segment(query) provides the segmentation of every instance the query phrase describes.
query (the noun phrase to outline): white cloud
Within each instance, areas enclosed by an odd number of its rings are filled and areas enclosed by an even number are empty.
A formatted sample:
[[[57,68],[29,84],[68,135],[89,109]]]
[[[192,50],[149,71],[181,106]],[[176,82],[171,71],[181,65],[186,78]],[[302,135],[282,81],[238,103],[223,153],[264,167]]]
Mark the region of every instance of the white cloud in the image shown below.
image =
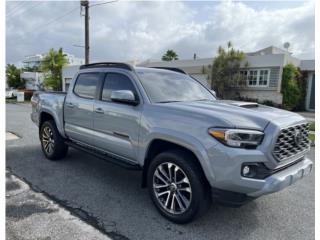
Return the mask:
[[[170,48],[176,50],[181,58],[191,58],[195,52],[199,57],[213,57],[219,45],[224,45],[230,40],[238,47],[245,51],[252,51],[272,45],[281,47],[283,43],[287,41],[291,43],[291,50],[296,56],[304,58],[314,58],[314,2],[305,2],[298,6],[278,9],[270,8],[254,8],[240,2],[223,1],[219,3],[213,2],[199,3],[202,7],[197,8],[195,3],[191,5],[184,2],[120,2],[98,6],[90,9],[91,57],[92,61],[103,61],[112,60],[123,61],[135,59],[142,60],[149,58],[160,58],[163,52]],[[7,9],[10,14],[7,20],[7,62],[16,62],[22,59],[25,55],[47,51],[51,47],[57,48],[61,46],[67,51],[83,57],[83,49],[72,47],[73,44],[83,45],[83,21],[77,9],[62,19],[46,26],[51,20],[78,6],[80,2],[40,2],[35,6],[25,5],[20,7],[25,12],[14,14],[14,8],[18,7],[13,3],[7,3]],[[263,4],[273,4],[265,2]]]

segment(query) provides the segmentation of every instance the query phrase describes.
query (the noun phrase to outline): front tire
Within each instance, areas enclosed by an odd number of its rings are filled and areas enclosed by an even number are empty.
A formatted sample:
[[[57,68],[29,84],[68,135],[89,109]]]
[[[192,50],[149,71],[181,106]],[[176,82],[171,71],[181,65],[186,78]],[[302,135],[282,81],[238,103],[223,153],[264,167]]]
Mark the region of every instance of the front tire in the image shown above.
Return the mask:
[[[201,170],[200,166],[196,162],[194,157],[186,152],[178,150],[173,150],[161,153],[154,158],[151,163],[148,172],[147,182],[150,196],[155,206],[162,215],[173,222],[183,224],[191,221],[202,214],[210,205],[211,199],[210,189]]]
[[[64,140],[58,131],[54,121],[52,120],[48,120],[41,125],[40,134],[40,138],[42,150],[47,159],[53,160],[57,160],[61,159],[65,157],[68,151],[68,147],[65,143]]]

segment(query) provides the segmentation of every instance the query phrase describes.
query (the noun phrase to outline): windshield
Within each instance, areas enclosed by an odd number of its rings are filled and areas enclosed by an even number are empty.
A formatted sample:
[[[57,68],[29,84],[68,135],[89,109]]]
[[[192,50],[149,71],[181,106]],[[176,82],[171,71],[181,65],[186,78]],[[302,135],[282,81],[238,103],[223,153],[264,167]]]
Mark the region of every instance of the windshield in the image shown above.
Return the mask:
[[[136,71],[139,77],[143,86],[152,102],[159,103],[171,102],[186,101],[215,100],[215,97],[210,93],[211,92],[199,83],[199,82],[187,75],[173,72],[140,71]]]

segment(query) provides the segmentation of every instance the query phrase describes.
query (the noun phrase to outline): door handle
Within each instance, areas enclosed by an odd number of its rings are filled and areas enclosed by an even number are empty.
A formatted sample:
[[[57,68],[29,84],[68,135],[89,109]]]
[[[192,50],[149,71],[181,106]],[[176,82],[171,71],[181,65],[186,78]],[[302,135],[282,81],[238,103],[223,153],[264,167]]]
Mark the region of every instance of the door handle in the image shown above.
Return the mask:
[[[96,108],[95,111],[96,113],[103,114],[104,112],[102,108]]]
[[[66,105],[71,108],[73,108],[75,105],[73,103],[69,102],[67,102]]]

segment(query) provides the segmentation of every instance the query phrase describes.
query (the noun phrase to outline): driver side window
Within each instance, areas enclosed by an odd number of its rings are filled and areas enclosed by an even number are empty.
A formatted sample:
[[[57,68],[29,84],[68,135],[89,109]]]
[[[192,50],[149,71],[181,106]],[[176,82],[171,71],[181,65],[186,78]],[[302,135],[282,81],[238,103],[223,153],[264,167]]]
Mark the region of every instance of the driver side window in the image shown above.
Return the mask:
[[[105,78],[101,98],[101,100],[106,101],[111,101],[111,93],[112,91],[123,90],[129,90],[133,92],[136,98],[137,98],[137,93],[135,88],[131,80],[126,76],[122,74],[118,73],[108,73]]]

